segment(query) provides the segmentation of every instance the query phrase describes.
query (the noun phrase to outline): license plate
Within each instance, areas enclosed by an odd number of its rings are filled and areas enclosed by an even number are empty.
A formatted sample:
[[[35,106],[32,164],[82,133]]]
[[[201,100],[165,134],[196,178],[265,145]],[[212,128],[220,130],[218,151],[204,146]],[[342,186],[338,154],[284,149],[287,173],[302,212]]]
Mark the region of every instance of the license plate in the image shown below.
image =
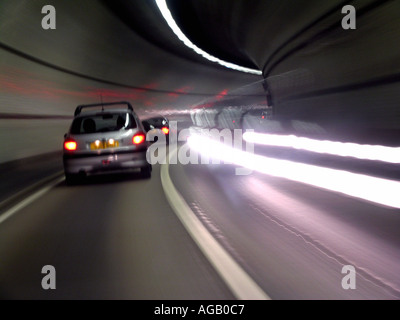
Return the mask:
[[[114,148],[119,146],[119,141],[113,140],[114,139],[110,139],[108,140],[102,140],[104,141],[97,140],[91,143],[90,145],[90,149],[93,150],[98,150],[103,149]]]

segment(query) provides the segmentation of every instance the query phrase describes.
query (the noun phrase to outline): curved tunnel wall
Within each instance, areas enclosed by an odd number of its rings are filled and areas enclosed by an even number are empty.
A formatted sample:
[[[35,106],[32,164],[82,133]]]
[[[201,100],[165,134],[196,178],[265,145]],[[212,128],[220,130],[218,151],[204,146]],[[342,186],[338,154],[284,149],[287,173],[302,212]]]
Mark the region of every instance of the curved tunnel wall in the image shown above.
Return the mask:
[[[308,19],[298,20],[290,24],[291,28],[285,36],[287,40],[277,39],[268,51],[265,47],[256,49],[257,44],[253,41],[249,46],[249,51],[254,47],[255,58],[261,68],[271,95],[271,102],[277,115],[286,118],[304,120],[321,124],[332,133],[368,142],[400,145],[400,46],[396,45],[400,36],[400,1],[346,1],[356,7],[356,30],[344,30],[341,25],[341,21],[344,16],[341,12],[343,1],[329,1],[324,3],[331,6],[319,12],[310,10]],[[260,30],[255,23],[253,31]],[[268,36],[267,32],[262,35]]]
[[[51,2],[57,9],[57,30],[45,30],[41,29],[42,9],[47,1],[5,0],[0,3],[0,163],[60,148],[63,134],[67,129],[73,110],[77,104],[100,101],[100,93],[105,101],[126,99],[131,101],[140,113],[157,110],[186,108],[219,96],[229,90],[260,81],[259,77],[201,64],[174,55],[149,42],[134,32],[109,11],[102,1],[79,1],[59,0]],[[223,1],[208,1],[208,6],[202,6],[196,1],[198,10],[206,8],[212,12],[201,13],[222,24],[219,30],[207,30],[207,25],[203,26],[205,36],[210,32],[228,33],[234,46],[224,49],[238,50],[262,70],[275,112],[278,117],[317,123],[332,132],[348,136],[367,135],[365,141],[399,144],[400,126],[399,96],[400,48],[397,44],[400,34],[400,2],[388,0],[320,1],[283,1],[275,2],[238,0],[225,7]],[[341,7],[345,4],[353,4],[357,11],[357,30],[343,30],[341,26]],[[231,14],[226,14],[224,8],[229,8]],[[224,14],[220,20],[218,14]]]
[[[63,135],[68,128],[73,112],[77,104],[100,102],[100,95],[104,101],[129,100],[141,116],[149,112],[159,112],[172,109],[185,109],[222,91],[240,87],[255,81],[260,81],[260,77],[200,64],[177,56],[163,50],[137,35],[108,10],[102,1],[74,1],[64,0],[52,1],[52,5],[56,8],[56,30],[43,30],[40,23],[44,16],[40,11],[47,1],[7,0],[0,3],[0,163],[29,156],[61,149]]]
[[[187,34],[195,39],[206,33],[208,47],[238,60],[245,57],[263,71],[270,102],[278,119],[305,121],[319,124],[334,135],[342,135],[344,139],[362,140],[366,142],[400,144],[400,48],[397,44],[400,37],[400,2],[393,0],[355,0],[351,1],[335,0],[326,1],[314,0],[301,1],[231,0],[214,1],[210,0],[188,0],[187,6],[190,10],[183,12],[179,8],[180,0],[168,0],[182,26]],[[346,5],[352,5],[356,10],[356,30],[343,30],[342,25],[342,8]],[[197,29],[190,21],[203,21],[201,28]]]

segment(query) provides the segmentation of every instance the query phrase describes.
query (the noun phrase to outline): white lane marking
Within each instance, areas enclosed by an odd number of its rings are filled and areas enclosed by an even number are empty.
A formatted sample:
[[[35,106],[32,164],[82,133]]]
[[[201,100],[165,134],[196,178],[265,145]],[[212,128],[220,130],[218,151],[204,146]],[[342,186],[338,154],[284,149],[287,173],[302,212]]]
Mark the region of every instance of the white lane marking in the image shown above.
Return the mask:
[[[6,199],[0,202],[0,208],[4,207],[6,204],[21,196],[21,199],[23,195],[32,191],[39,188],[39,186],[44,185],[48,185],[46,184],[59,176],[60,176],[65,172],[62,170],[52,175],[40,180],[10,196]]]
[[[214,267],[218,273],[233,293],[237,299],[244,300],[270,300],[270,298],[240,266],[218,242],[213,237],[202,223],[196,216],[181,195],[174,186],[169,174],[169,163],[161,165],[161,180],[165,195],[170,205],[193,239],[206,257]],[[177,152],[175,148],[173,152]]]
[[[59,183],[65,179],[65,177],[60,177],[60,178],[48,184],[42,188],[26,198],[15,205],[0,215],[0,224],[2,223],[9,218],[14,214],[20,210],[27,206],[36,200],[41,197],[49,191]]]

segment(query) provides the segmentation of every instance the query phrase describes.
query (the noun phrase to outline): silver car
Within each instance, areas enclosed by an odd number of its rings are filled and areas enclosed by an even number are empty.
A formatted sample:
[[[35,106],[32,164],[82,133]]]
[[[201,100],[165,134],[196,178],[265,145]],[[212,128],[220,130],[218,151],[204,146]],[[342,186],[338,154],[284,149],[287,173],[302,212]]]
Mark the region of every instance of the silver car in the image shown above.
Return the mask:
[[[142,124],[128,101],[83,105],[78,106],[75,111],[75,116],[68,133],[64,135],[63,161],[66,180],[68,184],[73,184],[79,181],[84,176],[103,173],[112,173],[135,169],[140,169],[142,175],[147,178],[151,177],[152,166],[147,162],[146,157],[149,144],[146,140],[146,135]]]

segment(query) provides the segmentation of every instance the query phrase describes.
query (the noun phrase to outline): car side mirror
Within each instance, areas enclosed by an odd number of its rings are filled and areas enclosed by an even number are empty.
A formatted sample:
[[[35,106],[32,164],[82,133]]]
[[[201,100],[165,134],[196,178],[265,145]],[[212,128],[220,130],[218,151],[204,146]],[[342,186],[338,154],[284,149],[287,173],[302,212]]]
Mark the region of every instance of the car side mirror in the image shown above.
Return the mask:
[[[65,133],[64,136],[65,139],[67,137],[67,133]]]

